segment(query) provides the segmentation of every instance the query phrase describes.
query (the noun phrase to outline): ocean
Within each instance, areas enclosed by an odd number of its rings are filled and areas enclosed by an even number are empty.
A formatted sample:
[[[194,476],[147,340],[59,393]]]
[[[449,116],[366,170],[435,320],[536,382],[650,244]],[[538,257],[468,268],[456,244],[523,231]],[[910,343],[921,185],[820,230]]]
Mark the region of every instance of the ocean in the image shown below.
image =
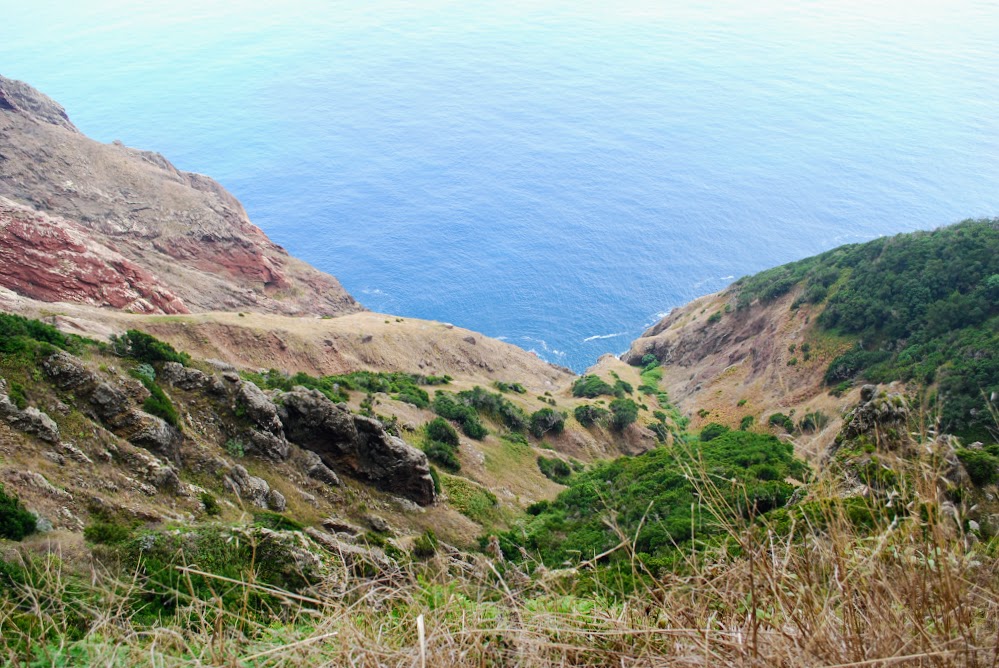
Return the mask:
[[[696,2],[475,1],[176,1],[143,3],[101,0],[79,3],[42,1],[5,6],[0,36],[0,74],[26,81],[61,102],[79,128],[93,138],[159,151],[180,168],[214,176],[242,201],[254,222],[291,253],[337,276],[357,299],[372,310],[452,322],[534,351],[546,360],[582,371],[604,353],[618,353],[668,310],[750,273],[852,242],[999,213],[999,6],[987,1]]]

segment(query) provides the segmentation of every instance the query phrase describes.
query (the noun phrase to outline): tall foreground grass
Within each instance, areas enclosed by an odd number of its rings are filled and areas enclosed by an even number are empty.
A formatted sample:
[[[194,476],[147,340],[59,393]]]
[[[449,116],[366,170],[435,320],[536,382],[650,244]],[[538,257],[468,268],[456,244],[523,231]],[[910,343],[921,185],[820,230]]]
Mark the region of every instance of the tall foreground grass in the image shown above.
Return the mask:
[[[82,577],[62,564],[57,552],[20,561],[28,577],[0,594],[0,664],[12,666],[437,666],[995,666],[999,660],[999,572],[992,545],[979,542],[962,530],[961,507],[938,500],[940,478],[934,469],[913,467],[899,495],[869,496],[875,525],[858,530],[852,507],[814,483],[812,497],[822,500],[820,515],[809,520],[773,522],[723,519],[734,515],[711,505],[719,496],[709,476],[699,478],[702,502],[725,524],[728,541],[693,552],[676,572],[638,579],[647,584],[628,594],[594,586],[584,571],[524,573],[509,563],[444,554],[391,571],[331,554],[322,584],[298,593],[277,591],[254,581],[251,570],[243,580],[211,578],[218,597],[192,598],[193,587],[178,586],[176,613],[153,620],[135,603],[149,584],[136,574],[110,572],[96,565]],[[222,593],[268,593],[276,601],[271,614],[260,616]],[[625,559],[641,574],[641,562],[630,553],[628,536],[612,558]],[[186,578],[202,576],[197,563],[179,567]]]

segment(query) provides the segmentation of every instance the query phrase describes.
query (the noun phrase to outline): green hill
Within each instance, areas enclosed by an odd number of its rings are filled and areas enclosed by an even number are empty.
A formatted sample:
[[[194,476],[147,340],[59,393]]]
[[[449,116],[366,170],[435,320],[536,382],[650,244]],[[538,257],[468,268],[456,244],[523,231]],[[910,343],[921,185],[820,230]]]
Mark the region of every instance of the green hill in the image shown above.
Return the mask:
[[[988,399],[999,390],[999,219],[967,221],[932,231],[903,234],[838,248],[820,255],[772,269],[738,280],[738,308],[750,308],[755,301],[766,303],[795,289],[799,294],[791,308],[810,303],[823,307],[816,324],[820,329],[856,337],[856,346],[830,362],[824,379],[831,387],[854,379],[881,383],[914,380],[935,387],[934,404],[939,410],[943,430],[971,439],[989,439],[988,425],[995,425],[988,409]]]

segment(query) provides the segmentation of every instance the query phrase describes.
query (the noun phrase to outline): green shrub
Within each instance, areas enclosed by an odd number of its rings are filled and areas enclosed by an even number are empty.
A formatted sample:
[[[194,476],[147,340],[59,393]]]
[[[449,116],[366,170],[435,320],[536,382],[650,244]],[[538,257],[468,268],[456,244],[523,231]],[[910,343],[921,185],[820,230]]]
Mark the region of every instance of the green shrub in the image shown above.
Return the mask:
[[[981,450],[958,449],[956,454],[966,470],[973,483],[980,487],[995,483],[999,477],[999,459],[985,451]]]
[[[39,343],[65,350],[71,350],[77,347],[82,340],[80,337],[65,335],[53,326],[35,320],[12,314],[0,313],[0,352],[7,354],[14,354],[28,352],[33,352],[39,350]]]
[[[150,335],[134,329],[130,329],[123,335],[119,337],[113,336],[111,340],[113,349],[119,354],[127,356],[140,362],[151,364],[159,362],[174,362],[184,365],[190,364],[190,357],[185,353],[179,353],[168,343],[161,341]]]
[[[549,432],[557,435],[563,433],[564,427],[565,415],[551,408],[546,407],[537,411],[530,416],[530,433],[539,439]]]
[[[436,417],[426,424],[426,435],[430,440],[455,447],[459,447],[459,437],[456,431],[448,421],[440,417]]]
[[[829,417],[824,412],[816,410],[805,414],[799,422],[798,426],[799,430],[805,433],[810,433],[824,429],[828,425]]]
[[[147,412],[162,419],[175,428],[180,428],[180,416],[173,404],[160,387],[154,383],[150,383],[147,387],[152,394],[143,403],[143,409]]]
[[[231,456],[235,458],[241,458],[245,456],[245,445],[240,439],[234,438],[229,438],[224,445],[224,450]]]
[[[24,386],[12,380],[8,382],[8,396],[18,409],[23,410],[28,407],[28,400]]]
[[[747,431],[753,424],[755,420],[754,416],[750,415],[747,415],[742,418],[741,417],[739,429],[742,431]]]
[[[700,435],[700,441],[710,441],[722,435],[730,430],[730,428],[724,425],[717,423],[710,423],[702,428]]]
[[[638,405],[631,399],[618,398],[611,402],[609,407],[612,414],[611,421],[611,426],[613,430],[621,431],[637,420],[638,412]]]
[[[481,440],[489,433],[481,423],[476,409],[466,403],[450,392],[438,391],[432,405],[434,411],[441,417],[458,422],[463,432],[471,438]]]
[[[591,374],[580,377],[575,381],[572,387],[572,396],[579,397],[594,398],[603,395],[614,396],[614,388],[598,376]]]
[[[791,433],[795,430],[795,426],[792,418],[779,412],[778,412],[771,415],[768,419],[768,424],[771,426],[775,426],[783,428],[786,432]]]
[[[438,541],[433,531],[428,529],[422,534],[416,538],[413,544],[412,551],[413,556],[422,559],[426,559],[432,557],[436,554],[438,547]]]
[[[200,499],[205,508],[206,514],[210,516],[217,516],[221,514],[221,508],[218,503],[216,498],[208,492],[204,492],[200,495]]]
[[[508,383],[497,381],[493,385],[501,392],[513,392],[519,394],[524,394],[528,391],[520,382]]]
[[[448,444],[435,441],[428,441],[424,447],[424,451],[429,459],[438,464],[443,468],[451,472],[456,472],[461,469],[461,465],[456,453],[454,446]]]
[[[124,523],[115,518],[105,517],[96,517],[84,530],[84,538],[92,543],[106,545],[113,545],[122,543],[133,537],[134,527]]]
[[[574,416],[577,421],[584,426],[588,427],[597,424],[604,424],[610,414],[608,410],[591,404],[581,404],[574,409]]]
[[[748,518],[784,507],[795,489],[785,478],[806,479],[808,466],[793,457],[793,447],[769,435],[729,430],[711,441],[657,448],[643,454],[601,463],[566,480],[567,488],[554,501],[532,504],[522,525],[499,535],[500,545],[508,559],[522,560],[521,548],[550,566],[578,563],[605,552],[621,541],[619,531],[634,541],[634,557],[652,567],[692,544],[725,534],[725,518]],[[712,506],[726,515],[720,519],[697,503],[698,486],[721,480],[726,482],[713,488],[712,494],[720,497]],[[631,552],[618,551],[600,561],[630,563]],[[606,518],[614,517],[613,527]]]
[[[540,455],[537,459],[538,466],[543,475],[557,483],[565,484],[573,473],[572,469],[567,463],[560,459],[556,458],[547,458]]]
[[[714,324],[720,321],[722,317],[721,312],[714,312],[707,320],[707,324]]]
[[[305,526],[299,522],[282,514],[269,511],[259,511],[253,514],[254,525],[260,527],[278,531],[293,531],[300,532],[304,530]]]
[[[35,532],[37,527],[37,521],[34,515],[28,511],[17,497],[6,493],[2,484],[0,484],[0,538],[18,541]]]

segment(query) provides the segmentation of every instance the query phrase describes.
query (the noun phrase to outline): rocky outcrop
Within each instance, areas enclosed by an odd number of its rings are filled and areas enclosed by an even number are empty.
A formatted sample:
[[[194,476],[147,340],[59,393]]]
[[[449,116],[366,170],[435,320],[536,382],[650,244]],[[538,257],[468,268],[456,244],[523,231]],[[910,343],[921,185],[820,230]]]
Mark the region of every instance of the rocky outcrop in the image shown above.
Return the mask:
[[[249,310],[292,315],[336,315],[363,310],[335,279],[292,257],[250,222],[241,204],[218,183],[205,176],[180,171],[159,154],[129,148],[119,143],[101,144],[84,136],[71,124],[63,108],[28,85],[0,77],[0,195],[29,208],[28,212],[72,233],[62,237],[35,222],[10,229],[0,246],[32,261],[4,283],[17,292],[43,300],[82,301],[142,312]],[[45,264],[45,258],[55,247],[60,260]],[[0,267],[11,270],[10,263],[0,259]]]
[[[326,484],[333,486],[341,486],[342,483],[334,471],[331,470],[323,461],[321,457],[311,450],[305,450],[303,453],[303,463],[302,467],[305,473],[310,477]]]
[[[864,385],[861,390],[861,403],[845,417],[846,424],[842,431],[843,439],[850,440],[866,435],[871,437],[874,442],[890,444],[902,436],[909,417],[909,408],[905,397],[898,393],[879,392],[875,385]]]
[[[185,304],[149,272],[110,248],[92,239],[85,228],[69,220],[47,215],[0,197],[0,285],[32,298],[44,301],[70,301],[99,306],[107,306],[129,312],[171,314],[189,312]]]
[[[289,440],[317,454],[326,465],[332,469],[343,468],[383,489],[425,505],[432,504],[436,497],[426,455],[386,432],[382,424],[374,419],[351,414],[346,406],[334,403],[318,391],[298,388],[280,396],[279,414]]]
[[[880,450],[895,450],[902,444],[909,442],[907,426],[910,416],[908,403],[902,394],[880,390],[874,385],[866,385],[861,388],[859,404],[844,416],[845,425],[825,453],[823,460],[830,461],[846,446],[858,443],[874,446]]]
[[[28,434],[34,435],[49,443],[58,443],[60,438],[60,432],[55,422],[47,415],[34,406],[30,406],[20,409],[8,395],[6,381],[0,378],[0,418],[8,422],[12,427]]]
[[[286,507],[286,499],[276,490],[272,489],[266,481],[261,478],[250,475],[244,466],[236,465],[231,468],[223,481],[226,488],[240,498],[258,507],[283,512]]]
[[[33,119],[60,127],[71,132],[79,134],[78,130],[70,121],[64,108],[53,100],[23,82],[0,77],[0,111],[20,114],[26,118]]]
[[[56,387],[62,391],[71,393],[82,411],[98,421],[115,434],[158,455],[179,463],[182,437],[178,431],[160,418],[135,408],[127,392],[110,384],[88,369],[81,360],[66,352],[57,352],[43,361],[43,368]]]

